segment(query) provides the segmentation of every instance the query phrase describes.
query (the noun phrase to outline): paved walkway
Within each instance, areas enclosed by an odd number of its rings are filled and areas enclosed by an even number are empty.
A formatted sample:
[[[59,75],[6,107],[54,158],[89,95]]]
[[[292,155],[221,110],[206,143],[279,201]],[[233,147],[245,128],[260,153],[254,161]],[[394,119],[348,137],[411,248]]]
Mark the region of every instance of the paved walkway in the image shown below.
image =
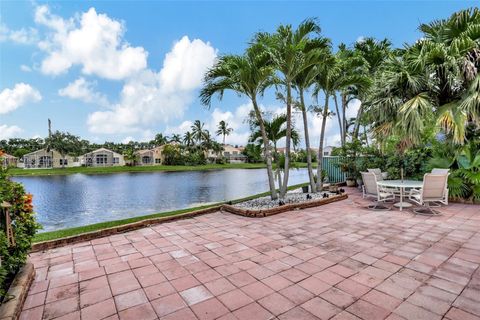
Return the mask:
[[[359,195],[354,193],[348,200],[306,210],[290,212],[262,219],[247,218],[220,212],[182,221],[173,222],[31,255],[31,260],[35,265],[37,276],[25,304],[22,319],[166,319],[232,319],[251,320],[274,319],[429,319],[443,319],[459,320],[480,319],[480,206],[454,204],[443,210],[444,215],[439,217],[420,217],[406,211],[373,212],[358,207]]]

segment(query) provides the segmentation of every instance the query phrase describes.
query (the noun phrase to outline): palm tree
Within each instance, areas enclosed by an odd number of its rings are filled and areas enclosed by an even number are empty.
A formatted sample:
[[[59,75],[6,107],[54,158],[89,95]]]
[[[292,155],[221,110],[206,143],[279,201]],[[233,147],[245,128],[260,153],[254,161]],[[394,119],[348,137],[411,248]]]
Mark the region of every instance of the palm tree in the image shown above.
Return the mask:
[[[264,51],[262,47],[254,44],[246,50],[245,55],[227,55],[219,58],[215,65],[206,73],[203,87],[200,94],[200,98],[205,106],[210,106],[212,97],[217,94],[221,100],[225,90],[231,90],[239,94],[247,97],[251,100],[255,114],[261,130],[264,143],[264,154],[267,167],[267,171],[271,196],[272,199],[277,199],[277,195],[272,168],[272,162],[269,144],[269,140],[267,136],[261,111],[257,101],[258,96],[263,94],[264,90],[272,84],[273,69],[268,65],[269,57]]]
[[[325,42],[321,41],[312,41],[311,36],[320,33],[320,28],[314,19],[307,19],[300,24],[295,31],[291,25],[280,25],[274,34],[260,33],[256,34],[256,42],[262,45],[270,57],[270,62],[277,71],[279,76],[277,84],[285,88],[286,94],[286,108],[287,124],[286,128],[287,132],[286,139],[285,162],[285,172],[283,180],[283,185],[280,191],[280,197],[284,197],[287,191],[289,175],[291,141],[292,119],[292,107],[293,103],[292,96],[292,89],[296,76],[310,66],[318,63],[318,54],[315,49],[319,43],[321,48],[325,48]]]
[[[189,131],[187,131],[184,135],[183,139],[183,143],[188,147],[193,146],[195,142],[195,139],[193,134]]]
[[[309,177],[310,187],[312,192],[316,192],[316,188],[315,179],[313,171],[311,149],[308,125],[308,118],[304,95],[306,90],[312,86],[315,82],[315,78],[319,70],[318,66],[315,64],[303,68],[303,71],[297,74],[293,81],[294,86],[298,94],[298,102],[296,106],[302,113],[303,126],[304,130],[305,147],[307,151],[307,169]],[[318,51],[318,59],[323,60],[325,55],[329,55],[330,40],[326,38],[316,38],[314,41],[318,43],[305,47],[306,51],[314,49]]]
[[[424,33],[422,39],[400,51],[388,60],[374,80],[383,85],[375,88],[369,98],[368,108],[370,112],[370,119],[376,119],[372,125],[374,134],[379,138],[387,134],[394,134],[403,137],[402,143],[407,145],[418,144],[422,136],[428,132],[443,131],[452,142],[463,145],[466,141],[466,124],[471,123],[478,127],[480,122],[480,49],[478,43],[478,35],[474,30],[480,30],[480,9],[475,8],[456,12],[447,19],[421,25],[419,29]]]
[[[282,115],[276,116],[270,121],[264,119],[265,130],[266,130],[268,139],[272,143],[274,152],[274,158],[276,159],[277,167],[276,169],[279,189],[283,188],[282,187],[281,170],[282,170],[280,154],[278,152],[277,145],[279,141],[287,136],[287,131],[286,127],[287,119],[286,115]],[[262,145],[263,141],[262,134],[257,122],[253,120],[252,127],[253,131],[250,137],[249,142],[257,142]],[[298,145],[299,141],[299,135],[295,128],[292,128],[291,135],[292,141],[294,146]]]
[[[218,125],[216,133],[217,136],[222,135],[223,137],[223,145],[225,145],[225,140],[226,136],[230,135],[231,132],[233,132],[233,128],[228,127],[228,123],[223,120],[221,120]]]
[[[336,95],[336,91],[343,90],[348,87],[354,85],[361,87],[369,85],[369,79],[361,75],[349,73],[344,71],[348,66],[339,54],[335,55],[331,54],[328,57],[326,56],[323,62],[319,67],[319,71],[316,77],[316,85],[315,94],[318,98],[319,91],[323,91],[325,99],[324,104],[321,108],[321,114],[322,120],[319,143],[319,148],[317,158],[317,177],[322,177],[321,173],[323,172],[323,153],[326,123],[327,119],[331,113],[329,109],[329,102],[331,97]],[[317,179],[317,191],[321,191],[323,187],[322,179]]]
[[[182,142],[182,138],[180,134],[172,134],[171,139],[170,137],[170,142],[182,143],[180,142]]]
[[[156,133],[154,140],[153,139],[150,143],[156,146],[160,146],[166,144],[168,141],[168,137],[163,135],[162,133],[158,133],[157,135]]]
[[[203,123],[199,120],[195,120],[194,124],[191,127],[192,132],[193,136],[197,143],[201,143],[204,139],[205,138],[204,123]]]

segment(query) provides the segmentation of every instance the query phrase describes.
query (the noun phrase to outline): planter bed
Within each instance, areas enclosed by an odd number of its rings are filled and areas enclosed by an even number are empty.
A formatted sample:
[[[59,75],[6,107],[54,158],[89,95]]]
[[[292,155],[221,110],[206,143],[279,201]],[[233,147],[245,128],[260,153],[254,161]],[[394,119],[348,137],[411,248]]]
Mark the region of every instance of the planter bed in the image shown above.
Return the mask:
[[[0,306],[0,320],[15,320],[19,318],[21,312],[31,284],[35,276],[35,270],[33,264],[27,262],[19,271],[13,280],[10,286],[4,302]]]
[[[231,213],[248,217],[265,217],[293,210],[296,210],[314,207],[346,199],[349,197],[346,193],[338,194],[326,193],[330,196],[327,198],[323,198],[323,192],[318,194],[310,194],[312,199],[306,201],[306,194],[300,193],[294,193],[288,194],[284,205],[278,205],[278,201],[273,202],[266,197],[239,203],[234,205],[226,204],[221,207],[222,210]]]

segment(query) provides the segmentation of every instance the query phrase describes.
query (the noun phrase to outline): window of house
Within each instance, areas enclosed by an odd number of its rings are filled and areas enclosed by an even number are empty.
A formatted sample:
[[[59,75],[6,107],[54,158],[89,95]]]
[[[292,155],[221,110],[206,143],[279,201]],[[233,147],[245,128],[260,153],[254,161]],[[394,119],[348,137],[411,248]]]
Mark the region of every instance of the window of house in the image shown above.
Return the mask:
[[[118,164],[119,162],[119,158],[118,157],[114,157],[113,160],[113,164]]]
[[[237,151],[233,151],[233,154],[236,155],[239,153]]]
[[[68,159],[60,159],[60,165],[68,165]]]
[[[147,164],[151,163],[151,157],[147,156],[143,156],[142,158],[142,162],[143,164]]]
[[[161,163],[161,159],[157,158],[156,157],[155,162],[156,164],[160,164]]]
[[[107,164],[108,162],[108,158],[106,154],[97,154],[96,157],[96,164]]]
[[[329,156],[329,152],[327,151],[325,151],[324,154],[324,156]]]

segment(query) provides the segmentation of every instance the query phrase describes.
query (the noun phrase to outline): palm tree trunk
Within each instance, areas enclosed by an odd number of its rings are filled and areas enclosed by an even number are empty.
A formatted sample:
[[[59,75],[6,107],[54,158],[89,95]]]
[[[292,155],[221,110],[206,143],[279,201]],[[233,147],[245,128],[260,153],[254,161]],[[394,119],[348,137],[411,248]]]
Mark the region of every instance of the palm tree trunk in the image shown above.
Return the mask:
[[[336,92],[333,96],[334,97],[334,101],[336,110],[338,123],[339,125],[339,129],[341,137],[341,145],[343,148],[345,141],[344,137],[343,122],[343,118],[341,113],[340,112],[337,100]]]
[[[264,147],[264,154],[266,162],[267,168],[267,173],[269,182],[269,186],[272,200],[276,200],[278,197],[276,190],[272,166],[272,162],[268,138],[266,132],[262,116],[260,110],[258,106],[255,98],[252,98],[252,102],[257,119],[259,123],[263,141]]]
[[[359,131],[360,127],[360,119],[362,115],[363,111],[363,109],[362,105],[360,105],[355,122],[354,129],[352,135],[352,141],[354,141],[358,140]]]
[[[323,181],[322,177],[323,165],[323,153],[324,141],[326,122],[328,114],[329,93],[325,93],[325,104],[322,115],[322,121],[320,137],[319,145],[319,149],[317,159],[318,163],[317,164],[317,191],[319,192],[323,190]]]
[[[346,141],[347,133],[347,122],[346,115],[347,101],[346,94],[342,92],[341,96],[342,100],[342,112],[343,130],[343,142],[342,146],[345,145]]]
[[[303,90],[304,89],[300,89],[300,101],[302,110],[303,122],[304,129],[305,143],[307,154],[307,169],[309,177],[311,192],[316,192],[316,186],[314,178],[310,146],[309,133],[308,126],[307,113],[304,101]]]
[[[286,140],[285,153],[284,168],[283,186],[280,190],[280,198],[284,198],[287,192],[289,175],[290,150],[291,146],[291,127],[292,123],[291,118],[291,83],[287,82],[287,111],[287,117]]]

